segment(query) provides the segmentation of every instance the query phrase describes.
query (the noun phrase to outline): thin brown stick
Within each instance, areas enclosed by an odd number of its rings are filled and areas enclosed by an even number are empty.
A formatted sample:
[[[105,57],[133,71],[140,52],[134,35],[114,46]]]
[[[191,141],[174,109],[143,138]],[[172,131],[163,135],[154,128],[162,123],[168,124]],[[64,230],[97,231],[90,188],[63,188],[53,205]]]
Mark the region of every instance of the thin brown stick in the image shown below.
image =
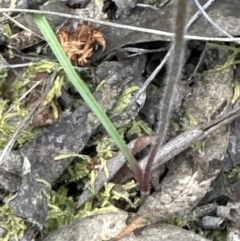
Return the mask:
[[[177,83],[181,76],[181,73],[184,62],[185,44],[184,36],[186,21],[187,23],[188,0],[178,0],[176,6],[176,13],[174,25],[175,30],[175,36],[173,44],[173,50],[170,54],[170,60],[169,71],[165,85],[163,97],[160,104],[160,109],[159,113],[160,117],[160,120],[158,124],[157,134],[157,138],[156,142],[151,151],[146,167],[144,174],[143,183],[140,183],[141,194],[144,196],[149,195],[150,181],[151,167],[158,151],[162,146],[165,140],[166,135],[169,123],[170,116],[172,112],[172,108],[174,99],[174,95],[176,91],[177,87]]]
[[[151,172],[160,166],[164,164],[188,148],[193,144],[198,141],[202,140],[215,131],[219,128],[232,122],[236,118],[240,116],[240,109],[235,109],[227,113],[220,115],[215,119],[207,123],[201,124],[190,129],[179,135],[172,140],[165,144],[162,148],[158,150],[155,160],[151,168]],[[126,161],[121,152],[118,155],[110,159],[107,163],[107,169],[109,170],[111,177],[106,177],[105,171],[102,168],[97,174],[94,186],[95,186],[95,190],[99,190],[105,182],[109,181],[120,169],[126,162]],[[82,206],[92,195],[87,189],[82,193],[79,199],[78,203],[78,207]],[[132,172],[126,172],[121,178],[121,182],[123,183],[127,180],[133,177]],[[139,162],[142,169],[146,168],[147,161],[149,156],[148,156]]]
[[[190,147],[194,143],[202,140],[215,131],[221,127],[232,122],[234,119],[240,116],[240,108],[231,111],[225,114],[223,114],[219,116],[215,119],[207,123],[201,124],[181,134],[172,140],[170,141],[160,149],[158,151],[156,155],[156,157],[153,164],[151,168],[152,171],[156,169],[170,160],[183,151]],[[140,163],[141,168],[145,168],[147,161],[148,157],[145,157]]]

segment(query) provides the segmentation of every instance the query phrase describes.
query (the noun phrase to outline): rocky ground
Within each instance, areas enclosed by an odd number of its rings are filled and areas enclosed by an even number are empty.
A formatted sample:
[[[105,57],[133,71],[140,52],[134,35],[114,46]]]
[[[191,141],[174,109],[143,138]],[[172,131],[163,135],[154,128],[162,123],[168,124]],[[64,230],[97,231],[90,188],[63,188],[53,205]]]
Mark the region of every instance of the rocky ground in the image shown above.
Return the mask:
[[[132,108],[128,106],[136,93],[146,82],[165,57],[171,46],[171,36],[160,31],[171,33],[173,29],[174,2],[125,0],[105,1],[56,1],[5,1],[1,2],[0,43],[1,58],[0,113],[0,237],[4,240],[86,241],[93,240],[184,240],[240,240],[239,225],[239,137],[239,89],[240,84],[239,41],[230,41],[201,15],[189,28],[182,77],[177,86],[174,102],[174,111],[171,118],[166,143],[158,152],[158,160],[152,165],[151,193],[142,204],[138,187],[124,157],[101,126],[99,121],[68,80],[30,14],[9,13],[3,8],[30,9],[57,12],[57,15],[45,15],[79,75],[83,78],[98,101],[118,129],[142,167],[144,167],[159,119],[159,106],[168,70],[168,61],[154,78]],[[229,34],[235,37],[240,36],[240,6],[237,0],[213,2],[206,11],[211,18]],[[70,41],[84,41],[84,45],[75,50]],[[190,8],[189,19],[198,11],[193,2]],[[89,18],[96,20],[91,23]],[[133,30],[131,26],[139,27]]]

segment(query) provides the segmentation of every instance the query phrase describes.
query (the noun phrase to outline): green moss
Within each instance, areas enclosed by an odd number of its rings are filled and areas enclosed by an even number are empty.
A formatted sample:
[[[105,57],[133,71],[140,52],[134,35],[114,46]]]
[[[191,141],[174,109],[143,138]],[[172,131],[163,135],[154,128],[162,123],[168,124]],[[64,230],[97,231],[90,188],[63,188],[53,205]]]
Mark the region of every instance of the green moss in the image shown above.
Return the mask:
[[[181,128],[179,123],[171,121],[171,124],[175,132],[179,131]]]
[[[71,223],[75,220],[81,217],[81,218],[86,216],[114,211],[119,210],[111,204],[112,189],[115,184],[106,183],[104,187],[94,199],[87,202],[84,206],[79,212],[76,210],[76,206],[74,201],[72,197],[68,196],[66,188],[61,188],[57,191],[52,193],[49,199],[49,205],[48,205],[50,209],[48,215],[46,223],[44,224],[45,232],[47,233],[60,227]],[[100,204],[96,206],[96,198]]]
[[[6,68],[0,68],[0,93],[5,93],[5,92],[7,88],[7,83],[5,83],[6,79],[8,75],[8,72]],[[0,59],[0,65],[3,65],[4,67],[4,62]]]
[[[237,167],[234,167],[228,175],[228,178],[232,178],[238,175],[238,174],[240,170],[240,166],[235,166]]]
[[[202,151],[203,146],[203,142],[196,142],[190,146],[199,153],[203,152]]]
[[[174,225],[183,228],[187,228],[187,229],[199,234],[201,236],[210,240],[217,241],[226,241],[227,239],[227,234],[226,229],[222,230],[210,230],[212,231],[206,230],[202,230],[198,228],[197,229],[196,231],[195,227],[197,226],[193,223],[197,220],[195,216],[195,215],[194,211],[193,213],[186,216],[181,216],[181,215],[168,220],[166,222],[172,225]],[[192,225],[193,224],[195,225]]]
[[[113,108],[111,109],[110,114],[114,114],[113,115],[120,113],[127,107],[131,100],[131,93],[134,92],[140,88],[137,86],[133,86],[129,88],[124,91],[117,99],[116,103],[115,103]]]
[[[28,113],[26,110],[22,109],[18,106],[15,106],[15,108],[9,112],[7,110],[8,105],[8,101],[2,101],[0,104],[0,148],[4,148],[9,139],[9,138],[14,132],[16,128],[16,127],[23,119],[27,114]],[[28,130],[24,130],[26,131],[21,132],[19,136],[18,135],[17,143],[21,144],[22,143],[30,138],[33,138],[34,135]]]
[[[59,182],[63,182],[66,184],[70,183],[71,182],[78,182],[79,180],[83,180],[88,177],[89,177],[91,170],[90,165],[91,161],[90,157],[86,156],[83,157],[79,157],[75,158],[73,162],[67,167],[67,171],[60,177]]]
[[[224,230],[215,230],[211,231],[208,235],[204,235],[207,236],[205,237],[213,241],[225,241],[229,240],[227,238],[227,229],[222,229]]]
[[[132,137],[136,137],[134,138],[144,135],[150,135],[152,134],[152,130],[147,123],[142,120],[138,117],[136,117],[136,118],[130,121],[130,122],[119,128],[118,127],[118,132],[123,136],[124,136],[128,139],[132,139]]]
[[[116,212],[121,211],[113,205],[110,205],[106,207],[98,208],[93,208],[93,206],[91,202],[87,202],[89,203],[86,203],[83,209],[79,212],[78,217],[79,218],[83,218],[88,216],[102,214],[110,212]]]
[[[47,233],[60,227],[71,223],[76,219],[85,217],[90,215],[94,215],[109,212],[115,212],[119,210],[115,205],[119,200],[127,204],[124,204],[125,208],[137,208],[140,204],[140,199],[137,194],[136,182],[132,181],[125,185],[116,187],[114,183],[105,183],[104,187],[97,193],[95,193],[92,199],[87,202],[82,209],[78,211],[75,204],[76,200],[72,197],[68,195],[67,184],[62,186],[56,191],[52,192],[49,198],[49,206],[50,210],[47,219],[47,221],[44,226],[45,228],[45,232]],[[74,169],[70,169],[77,172],[71,173],[71,178],[75,180],[79,177],[79,173]],[[70,179],[68,177],[68,182]],[[88,175],[89,177],[89,170]]]
[[[5,231],[5,233],[3,237],[1,237],[1,240],[6,241],[10,240],[10,238],[15,238],[15,240],[17,240],[22,237],[23,237],[25,231],[27,227],[26,226],[23,219],[15,215],[14,214],[14,213],[9,205],[9,202],[12,197],[7,197],[3,200],[4,204],[1,206],[0,211],[0,225]]]
[[[50,210],[47,223],[45,227],[47,232],[60,227],[63,225],[73,222],[76,218],[97,214],[115,211],[117,211],[116,204],[123,203],[126,209],[139,207],[140,203],[140,199],[137,194],[136,183],[133,181],[123,186],[117,186],[112,183],[105,183],[104,187],[97,193],[95,193],[94,186],[96,175],[96,170],[103,169],[108,177],[107,161],[114,155],[114,150],[116,149],[115,144],[111,138],[106,134],[103,135],[94,137],[89,145],[96,147],[96,155],[90,159],[90,157],[82,158],[77,156],[72,164],[67,169],[67,171],[59,180],[61,184],[61,188],[51,194],[51,198],[49,200],[49,204]],[[93,192],[93,198],[86,203],[78,212],[75,207],[74,202],[76,202],[75,195],[68,197],[67,192],[68,183],[75,182],[79,191],[83,188],[83,183],[90,182],[90,187],[87,187]],[[151,130],[146,123],[141,120],[137,119],[132,121],[123,127],[119,128],[122,135],[133,136],[131,135],[140,136],[146,134],[151,134]],[[119,104],[114,107],[113,113],[119,113],[125,108],[130,101],[129,95],[139,87],[132,87],[124,92],[118,100]],[[66,158],[66,156],[57,156],[56,159]],[[65,206],[61,204],[65,202]]]
[[[188,110],[186,110],[185,113],[185,125],[184,123],[185,129],[189,129],[199,124],[198,123],[198,122],[192,113]],[[195,150],[200,153],[202,152],[202,142],[196,142],[190,146]]]
[[[23,71],[21,75],[21,79],[17,78],[11,86],[10,92],[11,90],[13,94],[13,99],[18,100],[23,94],[27,93],[26,92],[30,87],[31,86],[36,83],[33,79],[37,77],[38,75],[37,79],[41,80],[45,76],[41,76],[41,73],[51,73],[52,71],[56,71],[60,70],[60,67],[55,63],[50,61],[46,61],[44,60],[33,64],[29,66]]]
[[[141,200],[138,196],[137,194],[136,187],[137,186],[136,182],[132,181],[128,183],[128,184],[120,186],[116,186],[115,184],[109,182],[104,184],[104,187],[95,195],[91,201],[87,202],[77,215],[77,217],[85,217],[91,215],[98,214],[115,211],[119,210],[116,206],[116,201],[122,200],[120,201],[123,202],[124,200],[124,206],[126,210],[129,208],[136,208],[140,206]],[[96,203],[98,203],[97,207]]]
[[[125,206],[126,212],[128,208],[133,208],[135,209],[139,207],[141,203],[142,202],[140,197],[138,197],[137,190],[137,184],[136,182],[132,180],[126,184],[121,186],[120,190],[113,190],[112,193],[111,198],[113,201],[116,200],[124,200],[128,205]]]
[[[108,182],[110,183],[105,183],[104,186],[103,191],[100,192],[98,196],[99,200],[101,203],[101,208],[106,207],[112,204],[111,203],[112,190],[115,185],[116,184],[112,183]]]
[[[63,188],[61,188],[56,192],[52,192],[51,196],[50,197],[48,205],[50,209],[48,213],[47,220],[45,224],[44,225],[46,232],[49,232],[60,227],[64,225],[70,224],[74,219],[75,221],[75,214],[74,216],[75,210],[75,205],[72,197],[68,197],[67,194],[67,189]]]
[[[211,43],[207,43],[208,47],[217,48],[221,49],[229,53],[228,55],[228,59],[226,61],[222,66],[218,67],[217,67],[206,72],[203,74],[210,74],[225,71],[223,70],[227,69],[232,66],[240,63],[240,59],[239,61],[237,58],[239,54],[240,50],[238,45],[233,44],[229,46],[225,44]]]
[[[234,93],[233,97],[232,98],[232,103],[234,104],[240,96],[240,84],[238,83],[234,83],[233,87]]]
[[[38,75],[37,79],[41,79],[41,73],[48,73],[53,71],[60,70],[56,63],[48,61],[41,61],[28,66],[21,74],[21,79],[16,78],[11,85],[7,84],[6,80],[8,73],[6,69],[2,69],[0,73],[0,85],[1,83],[0,93],[10,97],[12,99],[6,100],[2,100],[0,103],[0,148],[4,148],[9,139],[15,131],[17,127],[24,119],[29,113],[29,108],[26,101],[26,98],[23,98],[24,94],[37,82],[33,79]],[[61,95],[61,89],[64,84],[64,75],[60,72],[56,79],[45,100],[45,104],[50,104],[53,108],[54,114],[56,118],[59,116],[58,110],[53,100]],[[37,131],[32,125],[28,125],[25,129],[20,132],[17,138],[16,143],[19,145],[21,145],[28,141],[32,140],[41,131],[40,127]]]
[[[197,125],[198,123],[198,122],[192,113],[188,110],[187,109],[185,113],[186,125],[185,123],[186,127],[191,128]]]
[[[49,90],[44,102],[44,105],[46,105],[52,102],[54,98],[57,98],[61,96],[62,92],[63,91],[61,91],[64,84],[65,76],[63,73],[59,73],[55,79],[55,80],[51,89]]]
[[[13,35],[12,30],[9,24],[10,23],[5,23],[4,26],[4,35],[8,37],[11,37]]]
[[[182,228],[183,227],[190,227],[190,223],[188,219],[187,220],[186,216],[180,216],[182,215],[175,217],[168,220],[167,219],[167,223],[169,223],[169,224],[177,226]]]

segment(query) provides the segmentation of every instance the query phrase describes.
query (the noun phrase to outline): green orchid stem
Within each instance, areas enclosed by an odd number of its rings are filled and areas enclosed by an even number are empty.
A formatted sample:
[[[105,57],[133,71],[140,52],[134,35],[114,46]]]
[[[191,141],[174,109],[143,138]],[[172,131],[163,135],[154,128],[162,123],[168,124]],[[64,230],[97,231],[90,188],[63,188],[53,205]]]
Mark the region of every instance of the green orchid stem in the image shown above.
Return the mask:
[[[106,130],[113,139],[116,144],[122,152],[125,157],[128,161],[135,176],[138,182],[141,182],[142,178],[142,170],[138,163],[132,154],[112,123],[109,119],[104,111],[89,90],[87,86],[83,81],[78,75],[74,69],[70,61],[67,57],[46,19],[42,14],[32,14],[35,21],[53,52],[64,70],[68,78],[78,91],[81,95],[84,100],[95,114]]]

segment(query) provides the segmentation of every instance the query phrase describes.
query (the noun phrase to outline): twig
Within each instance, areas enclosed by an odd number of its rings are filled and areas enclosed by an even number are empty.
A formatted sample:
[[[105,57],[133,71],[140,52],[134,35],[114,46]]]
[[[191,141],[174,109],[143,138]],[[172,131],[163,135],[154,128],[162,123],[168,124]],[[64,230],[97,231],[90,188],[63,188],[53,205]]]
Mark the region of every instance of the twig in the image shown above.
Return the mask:
[[[54,15],[69,18],[76,19],[80,19],[84,21],[87,21],[103,25],[105,25],[113,27],[126,29],[136,31],[148,33],[165,36],[172,37],[174,36],[174,34],[169,32],[152,29],[145,28],[120,24],[89,18],[74,15],[61,13],[62,14],[60,14],[56,12],[27,9],[16,9],[0,8],[0,13],[8,12],[12,12],[31,13]],[[235,42],[240,41],[240,38],[228,38],[220,37],[222,38],[208,37],[189,35],[184,35],[185,40],[186,39],[195,40],[212,41],[231,42]]]
[[[223,114],[219,116],[215,119],[207,123],[203,124],[201,124],[181,134],[172,140],[170,141],[160,149],[158,151],[155,159],[151,169],[152,171],[156,169],[170,160],[180,153],[188,148],[194,143],[202,140],[215,131],[221,127],[232,122],[234,119],[240,116],[240,108],[237,108],[225,114]],[[146,165],[148,156],[139,163],[143,169]]]
[[[11,68],[13,72],[18,79],[19,77],[19,79],[24,81],[24,78],[13,68],[10,67],[12,66],[6,61],[8,60],[4,60],[6,59],[0,54],[0,57],[4,65],[8,67],[6,68]],[[3,68],[2,65],[0,68]]]
[[[136,6],[139,7],[146,8],[150,8],[155,10],[159,10],[159,8],[155,6],[147,4],[145,4],[137,3]]]
[[[132,99],[131,104],[130,102],[129,106],[130,108],[145,91],[148,86],[159,72],[165,64],[167,61],[169,57],[172,50],[172,47],[171,47],[168,52],[165,56],[164,58],[154,71],[147,79],[142,86],[135,95]],[[200,9],[189,21],[186,26],[186,30],[185,30],[186,32],[189,28],[196,20],[201,14],[201,13]],[[209,7],[214,0],[210,0],[201,8],[205,9]]]
[[[190,129],[179,135],[170,141],[166,144],[158,151],[154,162],[151,168],[152,171],[157,169],[160,166],[164,164],[179,154],[187,149],[193,144],[198,141],[202,140],[222,126],[228,124],[236,118],[240,116],[240,109],[235,109],[225,114],[220,115],[216,119],[211,121],[207,123],[201,124]],[[94,185],[94,190],[97,191],[118,172],[126,162],[126,161],[121,152],[116,155],[107,162],[107,168],[110,174],[108,178],[103,169],[99,171],[96,175],[96,179]],[[84,204],[88,199],[92,197],[92,193],[87,188],[79,198],[77,206],[78,208]],[[127,172],[121,179],[122,184],[127,180],[133,177],[132,172]],[[145,169],[149,155],[139,162],[142,169]],[[129,146],[130,150],[132,147],[132,142]]]
[[[20,64],[16,64],[10,65],[11,64],[0,65],[0,69],[3,68],[12,69],[19,68],[28,67],[33,64],[33,62],[29,62],[27,63]],[[85,67],[73,66],[74,68],[75,69],[79,71],[84,71],[91,70],[94,68],[92,67]],[[53,62],[60,66],[60,64],[52,60],[51,61]],[[17,76],[17,77],[21,78],[18,76]],[[16,54],[15,55],[16,57]]]
[[[29,93],[39,85],[42,83],[42,80],[41,80],[37,82],[27,91],[18,99],[19,102],[25,98]],[[5,112],[7,113],[11,111],[15,106],[15,104],[14,104]]]
[[[121,152],[118,152],[116,155],[108,160],[106,164],[107,165],[108,175],[107,176],[103,168],[100,169],[95,175],[96,177],[93,184],[89,182],[85,184],[85,187],[83,192],[78,199],[77,208],[79,208],[91,198],[95,194],[88,188],[91,184],[92,185],[95,193],[96,193],[103,187],[105,183],[111,180],[115,175],[123,166],[126,162],[125,158]],[[128,147],[134,155],[134,150],[136,153],[136,147],[138,142],[144,142],[144,146],[137,147],[137,152],[139,152],[148,145],[156,138],[152,137],[143,137],[143,136],[131,141],[128,145]],[[125,172],[123,176],[122,176],[121,180],[124,179],[125,181]]]
[[[202,63],[205,56],[205,55],[207,48],[207,44],[205,44],[203,51],[202,50],[201,55],[197,64],[193,72],[186,81],[187,86],[188,85],[190,84],[193,77],[196,76],[197,73],[199,68]]]
[[[233,36],[229,34],[229,33],[224,30],[212,20],[200,4],[198,0],[194,0],[198,8],[201,12],[202,14],[209,22],[211,24],[217,29],[219,30],[219,32],[226,36],[230,38],[234,37]],[[239,41],[238,43],[240,43]]]
[[[131,52],[140,54],[153,53],[166,51],[170,48],[166,48],[152,49],[146,49],[138,48],[130,47],[126,47],[122,49],[129,52]]]

